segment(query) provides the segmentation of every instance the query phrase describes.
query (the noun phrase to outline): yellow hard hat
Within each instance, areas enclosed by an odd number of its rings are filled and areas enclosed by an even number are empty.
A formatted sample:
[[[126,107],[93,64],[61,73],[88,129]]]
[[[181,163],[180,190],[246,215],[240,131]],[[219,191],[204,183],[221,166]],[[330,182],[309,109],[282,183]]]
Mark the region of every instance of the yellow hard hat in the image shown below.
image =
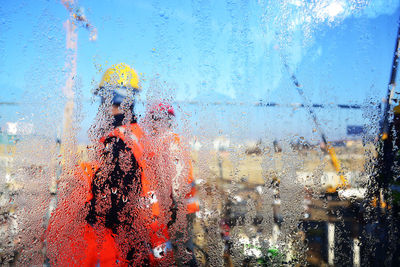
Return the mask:
[[[121,87],[132,88],[140,91],[139,82],[139,77],[135,70],[128,65],[124,63],[120,63],[114,65],[107,69],[103,76],[99,85],[99,88],[107,87],[114,88]]]

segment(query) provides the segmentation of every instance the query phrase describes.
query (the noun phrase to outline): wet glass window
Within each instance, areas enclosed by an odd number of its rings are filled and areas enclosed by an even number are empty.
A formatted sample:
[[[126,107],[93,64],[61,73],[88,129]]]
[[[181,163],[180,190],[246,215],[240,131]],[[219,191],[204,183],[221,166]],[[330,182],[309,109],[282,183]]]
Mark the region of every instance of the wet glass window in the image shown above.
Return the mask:
[[[0,12],[0,265],[26,266],[400,266],[400,90],[396,87],[400,48],[400,4],[397,0],[244,1],[166,1],[21,0],[1,4]]]

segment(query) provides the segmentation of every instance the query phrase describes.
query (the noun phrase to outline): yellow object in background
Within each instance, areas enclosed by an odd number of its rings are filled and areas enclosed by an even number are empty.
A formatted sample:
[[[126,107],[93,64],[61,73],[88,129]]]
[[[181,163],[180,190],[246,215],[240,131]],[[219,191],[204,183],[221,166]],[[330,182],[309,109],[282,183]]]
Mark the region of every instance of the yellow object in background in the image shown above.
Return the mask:
[[[337,187],[342,188],[350,187],[347,180],[341,172],[341,168],[340,163],[336,155],[336,153],[332,145],[330,144],[327,145],[327,150],[331,158],[332,165],[333,165],[336,171],[339,175],[341,182],[339,185],[333,188],[329,188],[328,187],[327,192],[331,193],[336,192],[337,188]]]

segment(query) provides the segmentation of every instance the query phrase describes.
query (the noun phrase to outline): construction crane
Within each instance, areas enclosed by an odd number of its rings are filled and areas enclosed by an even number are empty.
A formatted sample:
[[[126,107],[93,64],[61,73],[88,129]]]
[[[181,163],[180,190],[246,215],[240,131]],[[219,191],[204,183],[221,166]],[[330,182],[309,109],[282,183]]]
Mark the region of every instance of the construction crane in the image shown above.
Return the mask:
[[[94,41],[97,39],[97,29],[91,24],[90,24],[83,12],[82,8],[77,7],[75,0],[60,0],[69,13],[69,18],[65,21],[64,26],[66,30],[66,44],[67,56],[65,64],[66,67],[69,71],[66,78],[66,85],[61,89],[67,101],[64,107],[63,122],[63,128],[61,142],[57,137],[57,142],[59,151],[62,156],[63,168],[70,171],[74,166],[76,159],[77,144],[75,134],[73,131],[74,105],[74,99],[75,93],[74,89],[75,83],[75,78],[77,74],[77,48],[78,36],[76,31],[78,26],[81,26],[90,31],[90,35],[89,40]],[[64,171],[59,167],[56,171],[56,175],[51,182],[49,190],[52,196],[47,213],[44,219],[45,220],[44,225],[47,225],[49,219],[52,212],[55,208],[57,204],[58,183],[59,183]],[[46,261],[48,260],[46,254],[46,249],[43,250]]]
[[[77,6],[76,2],[73,0],[61,0],[62,3],[69,13],[69,17],[64,24],[66,31],[66,42],[67,56],[65,65],[69,71],[66,78],[66,83],[62,91],[67,100],[64,108],[63,131],[61,142],[63,145],[63,159],[65,163],[72,163],[75,155],[75,142],[74,133],[72,132],[74,105],[74,92],[75,78],[77,74],[77,48],[78,36],[76,31],[79,26],[89,30],[90,34],[89,40],[94,41],[97,39],[97,30],[87,19],[83,12],[83,8]]]

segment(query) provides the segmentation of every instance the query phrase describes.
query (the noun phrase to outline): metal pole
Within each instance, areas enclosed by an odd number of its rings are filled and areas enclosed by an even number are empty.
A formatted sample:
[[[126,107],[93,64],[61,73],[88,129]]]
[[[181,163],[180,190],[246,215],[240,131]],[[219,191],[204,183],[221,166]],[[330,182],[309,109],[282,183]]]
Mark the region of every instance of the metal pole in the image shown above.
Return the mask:
[[[381,139],[385,141],[388,137],[389,131],[389,127],[390,111],[392,103],[393,96],[396,85],[396,78],[397,74],[398,64],[400,53],[400,23],[399,21],[399,26],[397,34],[396,43],[393,59],[390,78],[387,94],[385,104],[383,118],[381,128]]]
[[[357,238],[353,238],[353,266],[356,267],[360,267],[360,251],[361,243],[359,239]]]
[[[327,230],[328,238],[328,263],[331,267],[332,266],[334,265],[335,251],[335,226],[334,222],[332,222],[328,221],[327,224],[328,232]]]

